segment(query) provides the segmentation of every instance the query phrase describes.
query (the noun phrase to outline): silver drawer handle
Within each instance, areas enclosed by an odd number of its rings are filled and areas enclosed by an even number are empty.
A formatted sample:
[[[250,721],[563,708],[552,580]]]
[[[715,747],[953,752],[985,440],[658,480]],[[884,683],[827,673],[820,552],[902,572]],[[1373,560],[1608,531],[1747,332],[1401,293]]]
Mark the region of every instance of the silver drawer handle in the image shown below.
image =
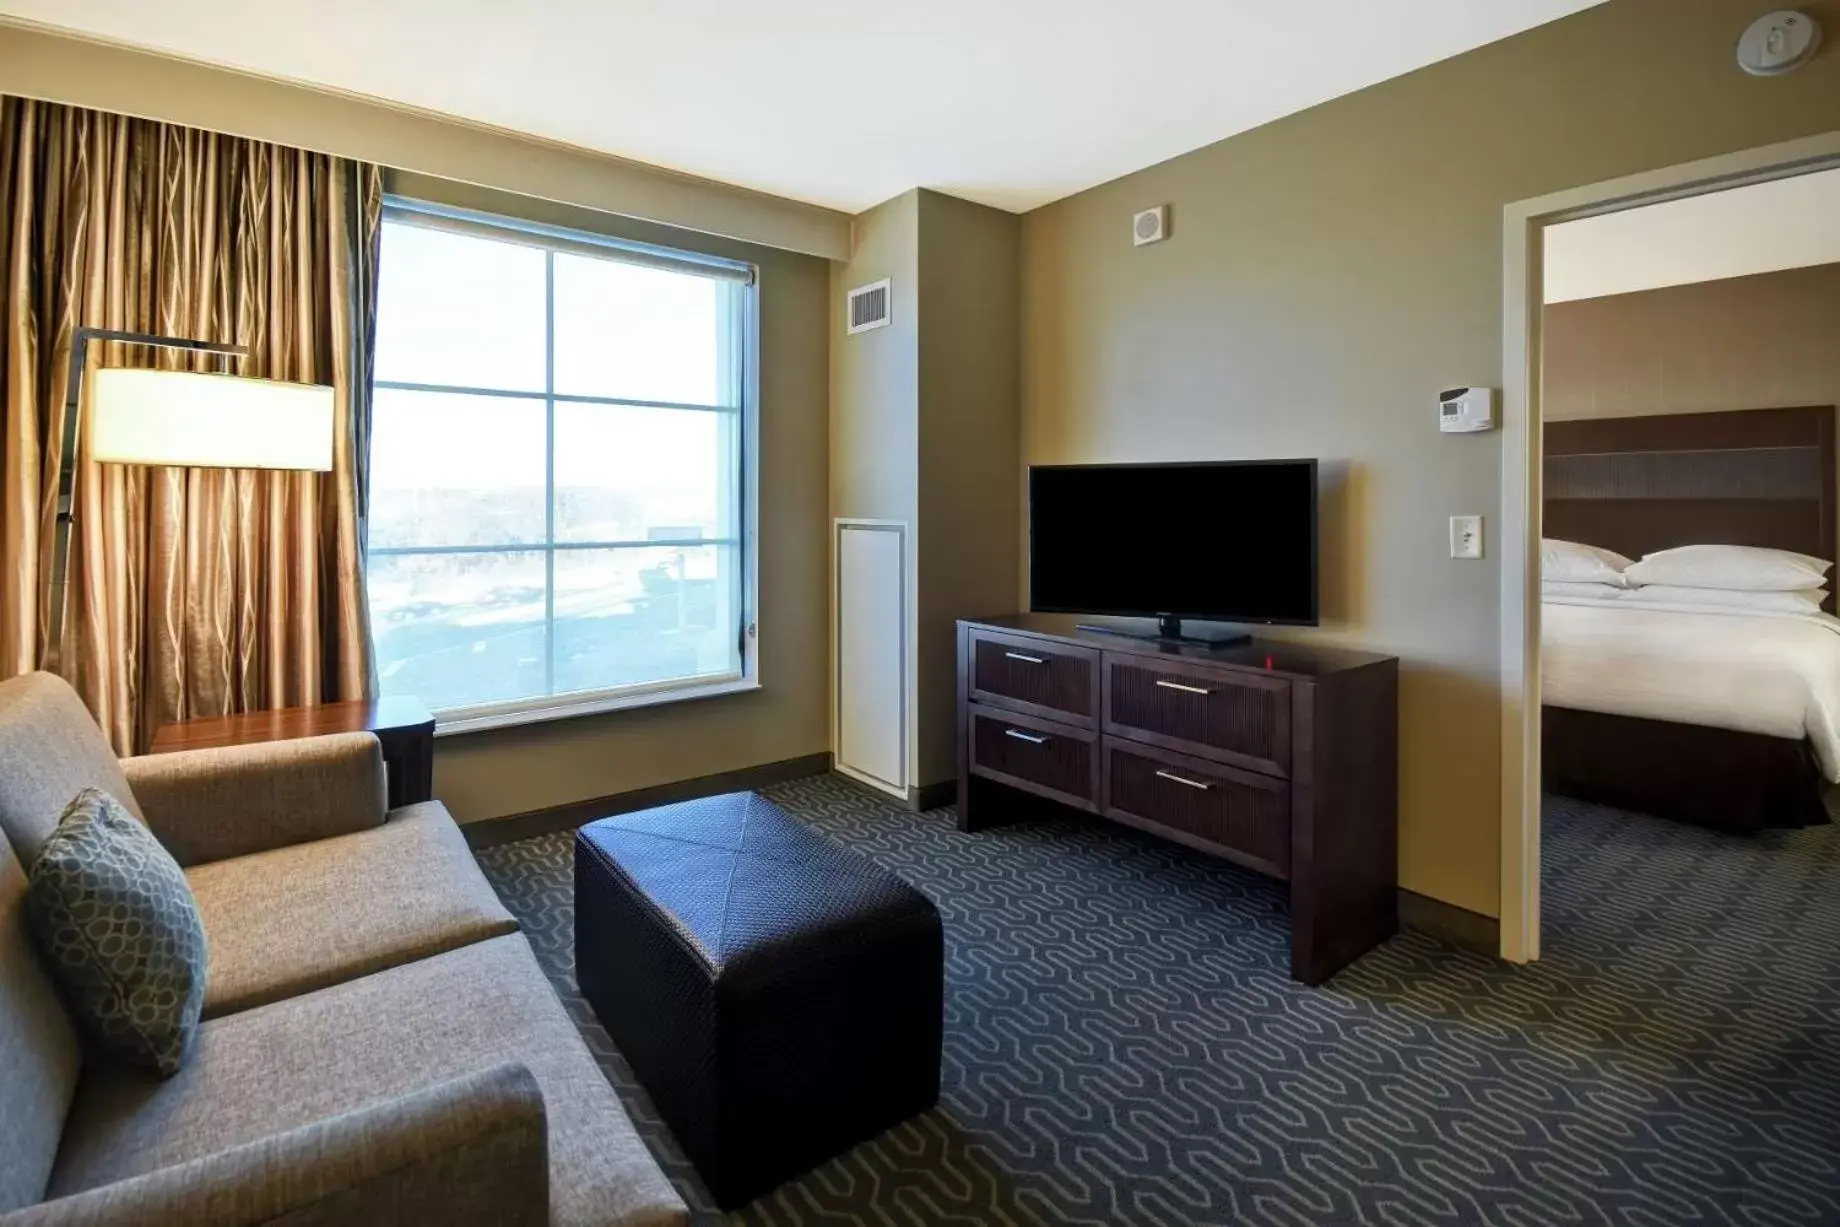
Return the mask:
[[[1009,659],[1032,664],[1046,664],[1044,658],[1012,651],[1007,651],[1003,654]]]
[[[1192,686],[1159,679],[1155,681],[1155,685],[1162,688],[1204,696],[1213,693],[1210,689]]]
[[[1005,731],[1006,736],[1035,745],[1046,745],[1050,739],[1045,736],[1033,735],[1012,728]]]
[[[1157,770],[1154,775],[1160,778],[1201,791],[1209,791],[1212,786],[1206,783],[1198,781],[1164,770]]]

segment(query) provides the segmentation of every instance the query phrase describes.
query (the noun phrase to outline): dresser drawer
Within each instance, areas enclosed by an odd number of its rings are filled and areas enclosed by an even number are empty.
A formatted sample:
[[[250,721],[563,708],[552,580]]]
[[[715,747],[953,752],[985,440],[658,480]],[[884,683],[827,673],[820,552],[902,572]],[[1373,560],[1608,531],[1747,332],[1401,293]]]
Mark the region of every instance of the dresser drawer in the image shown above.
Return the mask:
[[[972,707],[967,731],[970,771],[1092,812],[1098,809],[1099,757],[1096,733],[1028,716]]]
[[[1107,654],[1104,661],[1104,731],[1273,775],[1288,775],[1290,763],[1290,682],[1246,672],[1207,669],[1124,654]]]
[[[1107,737],[1104,741],[1105,815],[1134,826],[1145,826],[1280,878],[1289,878],[1291,856],[1289,786],[1282,780]]]
[[[970,633],[969,689],[972,700],[1012,710],[1041,715],[1091,728],[1097,727],[1099,683],[1099,652],[1072,644],[1049,644],[1033,638],[975,630]]]

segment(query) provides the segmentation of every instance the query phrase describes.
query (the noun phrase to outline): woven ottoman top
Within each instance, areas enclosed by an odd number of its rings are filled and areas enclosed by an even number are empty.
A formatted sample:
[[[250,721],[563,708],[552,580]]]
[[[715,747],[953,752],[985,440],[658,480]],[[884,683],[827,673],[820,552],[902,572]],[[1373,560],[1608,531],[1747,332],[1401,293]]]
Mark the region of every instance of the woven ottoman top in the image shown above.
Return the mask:
[[[578,830],[577,844],[660,916],[703,959],[716,981],[770,968],[777,975],[915,928],[939,924],[933,903],[899,877],[789,817],[773,803],[753,793],[734,793],[598,820]]]

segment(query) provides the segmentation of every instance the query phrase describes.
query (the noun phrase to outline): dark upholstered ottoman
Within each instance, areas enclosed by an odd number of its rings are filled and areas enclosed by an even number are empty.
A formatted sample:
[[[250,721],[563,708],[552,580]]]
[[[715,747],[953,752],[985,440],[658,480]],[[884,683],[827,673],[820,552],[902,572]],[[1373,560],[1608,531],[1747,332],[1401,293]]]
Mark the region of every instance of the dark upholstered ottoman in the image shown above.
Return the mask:
[[[940,920],[932,902],[900,879],[795,821],[762,797],[742,792],[593,822],[578,831],[575,846],[575,950],[579,986],[724,1210],[739,1205],[937,1102],[943,1020],[943,946]]]

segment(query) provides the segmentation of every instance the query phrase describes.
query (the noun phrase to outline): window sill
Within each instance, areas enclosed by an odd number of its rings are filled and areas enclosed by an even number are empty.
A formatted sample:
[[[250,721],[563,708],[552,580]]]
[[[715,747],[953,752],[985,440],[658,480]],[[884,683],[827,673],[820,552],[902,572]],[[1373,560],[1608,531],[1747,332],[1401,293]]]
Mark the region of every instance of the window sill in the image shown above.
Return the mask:
[[[436,713],[436,738],[528,725],[750,692],[761,688],[757,677],[749,676],[727,677],[696,683],[608,693],[558,697],[546,700],[534,700],[528,705],[483,712],[448,715]]]

